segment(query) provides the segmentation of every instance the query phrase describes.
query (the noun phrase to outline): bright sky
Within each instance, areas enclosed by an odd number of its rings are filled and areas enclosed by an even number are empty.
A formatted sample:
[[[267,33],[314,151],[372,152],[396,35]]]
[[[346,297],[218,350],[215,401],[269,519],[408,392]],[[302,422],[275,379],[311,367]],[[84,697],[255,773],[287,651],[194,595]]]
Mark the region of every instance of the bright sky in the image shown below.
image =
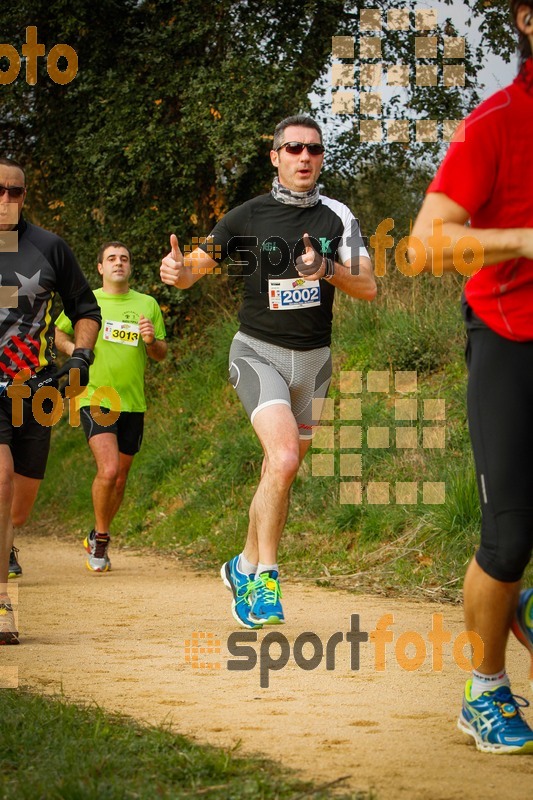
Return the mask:
[[[511,82],[517,74],[518,64],[517,58],[513,57],[508,65],[504,60],[489,51],[486,55],[485,64],[479,78],[485,87],[479,92],[483,99]],[[454,2],[450,7],[441,2],[420,2],[419,6],[432,7],[437,7],[440,20],[450,18],[457,27],[460,35],[464,35],[472,46],[477,46],[483,39],[474,21],[470,28],[465,25],[466,19],[470,16],[468,8],[463,2]]]

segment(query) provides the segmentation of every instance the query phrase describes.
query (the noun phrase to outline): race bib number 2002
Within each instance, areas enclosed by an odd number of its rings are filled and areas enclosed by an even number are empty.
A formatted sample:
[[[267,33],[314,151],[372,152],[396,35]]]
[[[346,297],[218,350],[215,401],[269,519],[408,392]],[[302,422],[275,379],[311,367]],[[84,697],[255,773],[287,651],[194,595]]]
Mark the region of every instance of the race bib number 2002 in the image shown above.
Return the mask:
[[[296,279],[269,280],[269,308],[276,311],[301,309],[308,308],[320,305],[320,284],[318,280],[308,281],[301,278],[294,278]]]
[[[105,320],[103,336],[104,340],[116,343],[133,346],[138,346],[140,338],[140,326],[134,323],[113,321],[114,320]]]

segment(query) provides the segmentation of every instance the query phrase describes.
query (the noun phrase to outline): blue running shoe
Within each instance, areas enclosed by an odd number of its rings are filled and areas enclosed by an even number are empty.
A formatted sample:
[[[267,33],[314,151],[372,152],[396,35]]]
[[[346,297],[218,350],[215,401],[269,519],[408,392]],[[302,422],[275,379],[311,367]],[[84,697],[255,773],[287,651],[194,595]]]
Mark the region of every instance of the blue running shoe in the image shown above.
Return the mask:
[[[516,614],[511,627],[513,632],[519,641],[529,650],[531,657],[530,673],[529,677],[533,692],[533,588],[521,591]]]
[[[466,684],[462,710],[457,725],[462,732],[474,738],[478,750],[498,754],[528,753],[533,754],[533,732],[522,716],[519,708],[529,706],[528,701],[511,693],[510,687],[501,686],[494,690],[484,692],[474,700],[471,696],[472,681],[470,678]]]
[[[253,583],[251,590],[251,600],[250,619],[257,623],[266,624],[280,624],[284,623],[284,614],[280,600],[282,596],[277,571],[273,570],[268,572],[263,572]]]
[[[249,575],[241,572],[238,568],[239,555],[222,565],[220,572],[221,577],[226,587],[233,593],[232,608],[232,613],[237,622],[244,627],[256,629],[262,627],[262,625],[250,619],[250,595],[253,585],[253,575]]]

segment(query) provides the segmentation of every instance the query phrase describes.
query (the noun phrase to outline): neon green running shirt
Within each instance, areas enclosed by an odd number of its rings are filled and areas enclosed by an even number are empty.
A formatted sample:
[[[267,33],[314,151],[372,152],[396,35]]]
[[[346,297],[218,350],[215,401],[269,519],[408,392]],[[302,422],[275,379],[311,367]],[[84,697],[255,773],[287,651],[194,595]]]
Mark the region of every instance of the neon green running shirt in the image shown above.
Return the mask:
[[[102,314],[102,326],[99,332],[94,351],[95,359],[90,369],[90,378],[87,395],[79,400],[79,407],[89,406],[94,391],[101,387],[113,387],[119,394],[121,401],[120,411],[133,412],[146,412],[146,404],[144,392],[144,375],[147,359],[146,347],[137,328],[141,314],[152,322],[154,326],[156,339],[165,339],[166,332],[161,311],[154,297],[130,289],[126,294],[107,294],[100,287],[94,293]],[[74,332],[69,318],[62,311],[55,323],[56,327],[68,335],[73,335]],[[112,402],[104,394],[99,405],[110,409]]]

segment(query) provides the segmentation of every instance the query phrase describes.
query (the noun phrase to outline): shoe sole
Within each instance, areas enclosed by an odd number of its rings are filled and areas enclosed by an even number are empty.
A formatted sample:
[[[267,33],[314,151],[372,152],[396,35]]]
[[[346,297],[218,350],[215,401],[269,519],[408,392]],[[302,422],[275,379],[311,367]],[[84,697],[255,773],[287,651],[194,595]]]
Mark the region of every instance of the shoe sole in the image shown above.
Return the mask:
[[[100,569],[96,569],[91,566],[90,565],[88,561],[86,561],[86,566],[90,572],[97,574],[102,574],[111,570],[111,566],[110,564],[106,564],[104,568]]]
[[[270,616],[262,619],[254,618],[254,620],[259,624],[265,625],[266,624],[273,625],[284,624],[285,622],[284,618],[273,615]]]
[[[503,755],[516,754],[533,754],[533,741],[527,743],[519,747],[517,746],[489,743],[485,742],[466,720],[461,716],[458,717],[457,726],[460,731],[474,739],[477,749],[481,752]]]
[[[0,632],[0,645],[14,645],[19,644],[19,635],[18,631],[10,630],[4,630]]]
[[[220,575],[225,586],[230,592],[231,590],[233,596],[231,610],[232,608],[232,615],[241,627],[248,629],[261,629],[263,625],[254,623],[248,624],[240,618],[236,610],[236,593],[233,584],[230,579],[229,566],[229,562],[225,562],[220,569]]]
[[[232,601],[232,614],[234,618],[239,624],[242,627],[246,629],[260,629],[264,626],[261,624],[250,621],[250,623],[246,623],[245,621],[240,618],[236,610],[236,603],[234,599]]]
[[[8,575],[8,579],[10,579],[17,578],[22,576],[22,571],[20,572],[9,572]]]
[[[233,585],[230,580],[229,575],[229,562],[225,562],[222,566],[220,570],[220,575],[226,588],[232,592],[234,599],[235,597],[235,591]]]
[[[519,621],[515,619],[512,623],[511,628],[513,633],[519,642],[529,651],[531,658],[529,677],[532,691],[533,691],[533,644],[523,629]]]

